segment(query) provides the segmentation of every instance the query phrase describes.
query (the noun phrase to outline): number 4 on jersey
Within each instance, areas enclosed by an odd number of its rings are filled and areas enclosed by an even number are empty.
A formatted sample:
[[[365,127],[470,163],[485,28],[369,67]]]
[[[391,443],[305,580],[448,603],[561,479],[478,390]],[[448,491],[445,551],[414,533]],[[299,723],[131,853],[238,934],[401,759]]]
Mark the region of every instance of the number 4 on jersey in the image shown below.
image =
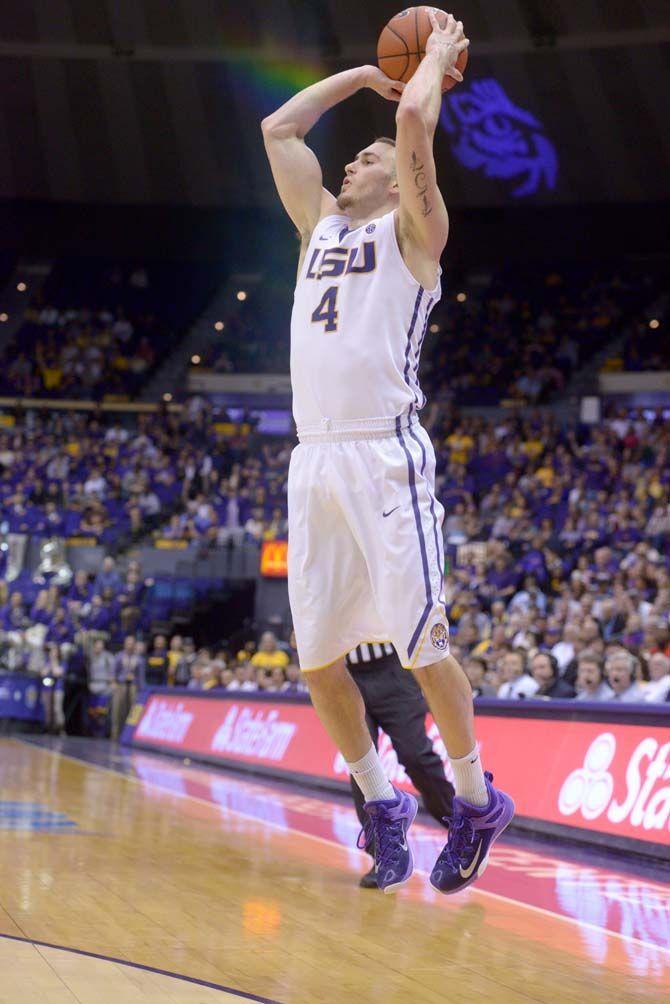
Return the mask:
[[[320,322],[325,324],[325,332],[332,332],[337,331],[338,323],[338,313],[336,307],[337,296],[339,287],[335,286],[327,288],[319,304],[314,311],[311,317],[312,323]]]

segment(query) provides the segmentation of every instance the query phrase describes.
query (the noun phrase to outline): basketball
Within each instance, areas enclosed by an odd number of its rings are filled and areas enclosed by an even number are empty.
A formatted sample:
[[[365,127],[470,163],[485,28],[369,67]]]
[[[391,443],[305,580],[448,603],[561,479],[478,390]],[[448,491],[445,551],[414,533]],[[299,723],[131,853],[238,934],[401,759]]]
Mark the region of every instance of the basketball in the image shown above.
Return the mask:
[[[406,9],[392,17],[382,31],[378,39],[377,52],[378,63],[383,72],[390,78],[408,82],[413,75],[425,53],[426,42],[432,31],[428,10],[435,10],[442,27],[446,22],[447,15],[443,10],[423,5]],[[468,50],[464,49],[459,55],[455,65],[462,74],[468,62]],[[458,82],[445,74],[442,86],[443,92],[452,89]]]

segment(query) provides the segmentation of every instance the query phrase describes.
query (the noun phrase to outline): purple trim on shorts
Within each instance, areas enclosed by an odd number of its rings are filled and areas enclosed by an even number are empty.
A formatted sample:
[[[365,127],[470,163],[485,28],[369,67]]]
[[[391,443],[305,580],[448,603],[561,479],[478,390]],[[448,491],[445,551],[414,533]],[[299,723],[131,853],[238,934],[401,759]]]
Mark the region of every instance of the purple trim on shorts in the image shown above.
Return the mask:
[[[280,1002],[226,986],[151,966],[137,963],[116,957],[109,956],[84,950],[37,940],[30,938],[1,933],[0,938],[33,945],[35,946],[59,950],[86,957],[110,962],[132,968],[168,977],[193,984],[233,994],[240,998],[264,1004],[280,1004]]]
[[[433,606],[432,592],[429,573],[426,547],[418,504],[416,485],[416,475],[413,460],[402,436],[400,416],[396,420],[396,434],[407,460],[409,483],[416,526],[419,540],[427,602],[420,620],[408,645],[408,658],[412,655],[423,628]]]
[[[440,584],[438,596],[438,602],[442,593],[444,582],[444,562],[441,558],[441,554],[439,544],[439,538],[436,515],[435,514],[435,496],[427,483],[427,488],[430,499],[430,509],[433,526],[433,531],[436,550],[436,559],[440,573]],[[410,436],[419,444],[422,454],[422,462],[421,475],[424,475],[426,464],[426,453],[421,439],[414,434],[411,428],[408,431]]]
[[[411,391],[411,388],[408,379],[409,368],[410,364],[410,353],[414,331],[419,310],[424,291],[423,287],[420,286],[416,298],[411,321],[407,336],[407,344],[405,354],[405,367],[403,377]]]

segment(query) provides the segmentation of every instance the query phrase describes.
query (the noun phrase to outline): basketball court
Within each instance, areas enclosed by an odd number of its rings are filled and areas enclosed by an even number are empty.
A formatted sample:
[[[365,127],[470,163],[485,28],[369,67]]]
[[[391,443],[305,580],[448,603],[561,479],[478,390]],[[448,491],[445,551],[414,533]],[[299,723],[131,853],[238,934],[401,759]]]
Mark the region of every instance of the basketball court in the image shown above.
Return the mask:
[[[590,1004],[663,1000],[670,991],[670,889],[663,875],[627,871],[558,845],[521,843],[513,838],[498,844],[483,880],[460,896],[442,897],[431,889],[426,878],[443,838],[438,828],[421,821],[413,830],[418,870],[409,885],[395,897],[357,888],[358,877],[369,867],[366,855],[354,849],[358,824],[349,801],[142,752],[126,753],[104,742],[33,739],[0,739],[2,794],[0,805],[0,1001],[48,1004],[167,1001],[188,1004],[233,1000],[334,1004],[347,1001],[465,1002],[473,999],[498,1004],[563,1001]]]

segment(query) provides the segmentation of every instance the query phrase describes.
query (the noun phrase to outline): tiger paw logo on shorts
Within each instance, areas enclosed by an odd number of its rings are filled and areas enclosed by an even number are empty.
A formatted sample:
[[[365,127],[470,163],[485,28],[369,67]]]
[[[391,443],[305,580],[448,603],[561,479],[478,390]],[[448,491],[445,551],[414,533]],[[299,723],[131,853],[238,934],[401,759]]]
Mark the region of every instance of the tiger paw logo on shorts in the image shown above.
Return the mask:
[[[441,651],[447,648],[449,638],[447,627],[441,623],[437,623],[432,628],[430,632],[430,639],[433,647]]]

